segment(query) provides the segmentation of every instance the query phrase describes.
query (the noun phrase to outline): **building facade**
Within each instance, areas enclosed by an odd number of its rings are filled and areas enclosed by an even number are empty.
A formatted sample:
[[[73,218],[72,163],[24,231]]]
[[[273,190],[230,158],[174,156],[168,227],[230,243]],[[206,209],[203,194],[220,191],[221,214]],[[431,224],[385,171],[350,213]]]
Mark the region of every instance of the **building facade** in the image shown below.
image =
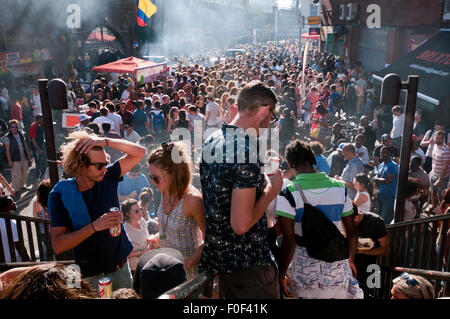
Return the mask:
[[[400,0],[396,1],[386,0],[321,0],[321,38],[327,50],[342,57],[350,63],[360,62],[367,67],[367,71],[377,71],[394,62],[430,38],[437,34],[440,28],[445,27],[446,23],[443,19],[444,2],[440,0]]]

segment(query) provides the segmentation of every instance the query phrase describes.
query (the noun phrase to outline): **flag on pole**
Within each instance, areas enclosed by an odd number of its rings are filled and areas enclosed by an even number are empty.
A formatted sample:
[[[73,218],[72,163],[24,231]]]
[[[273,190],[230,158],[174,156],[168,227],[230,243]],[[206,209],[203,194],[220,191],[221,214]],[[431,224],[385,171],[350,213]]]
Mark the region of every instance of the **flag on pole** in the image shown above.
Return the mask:
[[[151,16],[157,12],[157,7],[149,0],[136,0],[137,8],[137,22],[139,26],[143,27],[147,26],[147,23]]]

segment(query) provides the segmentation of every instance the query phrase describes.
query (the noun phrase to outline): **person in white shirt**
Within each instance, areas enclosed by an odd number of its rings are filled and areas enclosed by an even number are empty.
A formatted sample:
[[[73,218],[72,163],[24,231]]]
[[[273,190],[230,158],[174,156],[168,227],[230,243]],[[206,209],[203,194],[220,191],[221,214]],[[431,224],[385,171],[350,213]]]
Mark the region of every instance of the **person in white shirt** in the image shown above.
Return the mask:
[[[413,140],[410,156],[411,157],[415,155],[418,155],[421,159],[421,166],[420,164],[421,168],[425,162],[425,154],[421,148],[419,147],[419,143],[415,134],[413,134],[412,137],[412,142]]]
[[[35,117],[38,115],[42,115],[42,111],[40,95],[36,87],[35,86],[31,86],[31,91],[32,93],[30,97],[30,104],[32,108],[33,113],[33,117]]]
[[[126,89],[123,92],[121,96],[121,99],[124,100],[129,99],[131,94],[131,92],[133,89],[134,88],[130,85],[128,85]]]
[[[353,180],[354,187],[357,191],[354,202],[357,207],[359,211],[367,212],[371,212],[371,191],[372,189],[371,182],[367,175],[362,173],[356,175]]]
[[[205,113],[207,128],[211,127],[215,127],[217,128],[220,118],[220,111],[219,106],[218,104],[214,102],[214,97],[210,95],[207,96],[208,103],[206,106],[206,113]]]
[[[392,108],[393,118],[393,127],[390,134],[392,138],[392,144],[399,149],[401,148],[401,138],[402,140],[404,121],[405,117],[400,106],[398,105],[397,105]]]
[[[134,131],[134,126],[133,122],[126,122],[123,127],[124,127],[124,139],[131,142],[138,143],[141,137],[140,136],[137,132]]]
[[[115,129],[111,128],[111,131],[116,133],[120,135],[123,131],[123,121],[121,116],[115,113],[115,107],[113,103],[109,102],[105,105],[109,112],[108,113],[108,119],[112,121],[114,124],[114,128]]]
[[[358,134],[355,139],[355,150],[357,155],[363,163],[365,165],[367,165],[369,162],[369,156],[367,148],[363,145],[365,141],[365,138],[363,134]]]
[[[111,125],[111,129],[112,131],[116,131],[115,127],[114,122],[109,119],[108,116],[108,109],[104,107],[103,106],[100,110],[100,112],[101,116],[95,119],[93,122],[98,124],[99,125],[101,134],[105,134],[104,133],[102,126],[103,123],[108,123]]]

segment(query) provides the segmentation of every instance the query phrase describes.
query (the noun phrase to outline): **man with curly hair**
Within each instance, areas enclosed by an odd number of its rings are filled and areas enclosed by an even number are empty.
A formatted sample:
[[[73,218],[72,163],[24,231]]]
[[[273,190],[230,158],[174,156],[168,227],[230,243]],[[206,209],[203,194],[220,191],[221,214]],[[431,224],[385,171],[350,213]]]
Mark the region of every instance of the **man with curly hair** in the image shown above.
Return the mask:
[[[121,233],[115,237],[111,236],[108,229],[121,224],[121,214],[108,213],[111,207],[119,207],[118,191],[118,184],[129,170],[140,162],[145,155],[145,148],[125,140],[104,138],[100,138],[83,131],[73,133],[68,137],[69,142],[62,146],[63,157],[62,161],[65,172],[72,177],[65,181],[61,181],[56,184],[49,196],[48,207],[52,226],[51,230],[52,244],[55,253],[59,254],[73,249],[75,262],[80,267],[82,275],[95,288],[99,279],[106,275],[112,279],[113,289],[131,288],[131,274],[127,261],[127,256],[131,253],[133,246],[121,225]],[[108,146],[121,152],[125,155],[113,163],[108,165],[104,147]]]

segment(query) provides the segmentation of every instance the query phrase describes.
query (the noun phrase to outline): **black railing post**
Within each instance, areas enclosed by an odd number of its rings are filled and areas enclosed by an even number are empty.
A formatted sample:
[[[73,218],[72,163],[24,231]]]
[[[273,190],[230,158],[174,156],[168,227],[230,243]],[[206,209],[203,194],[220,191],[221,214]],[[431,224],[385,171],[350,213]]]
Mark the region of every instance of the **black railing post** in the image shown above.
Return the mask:
[[[407,89],[405,116],[401,146],[400,157],[400,164],[397,183],[397,192],[396,203],[394,213],[394,222],[398,222],[403,220],[403,215],[406,197],[406,188],[408,177],[410,154],[412,147],[412,139],[414,119],[416,107],[417,93],[418,88],[419,76],[415,75],[410,75],[408,78],[408,82],[403,83],[403,88]]]

